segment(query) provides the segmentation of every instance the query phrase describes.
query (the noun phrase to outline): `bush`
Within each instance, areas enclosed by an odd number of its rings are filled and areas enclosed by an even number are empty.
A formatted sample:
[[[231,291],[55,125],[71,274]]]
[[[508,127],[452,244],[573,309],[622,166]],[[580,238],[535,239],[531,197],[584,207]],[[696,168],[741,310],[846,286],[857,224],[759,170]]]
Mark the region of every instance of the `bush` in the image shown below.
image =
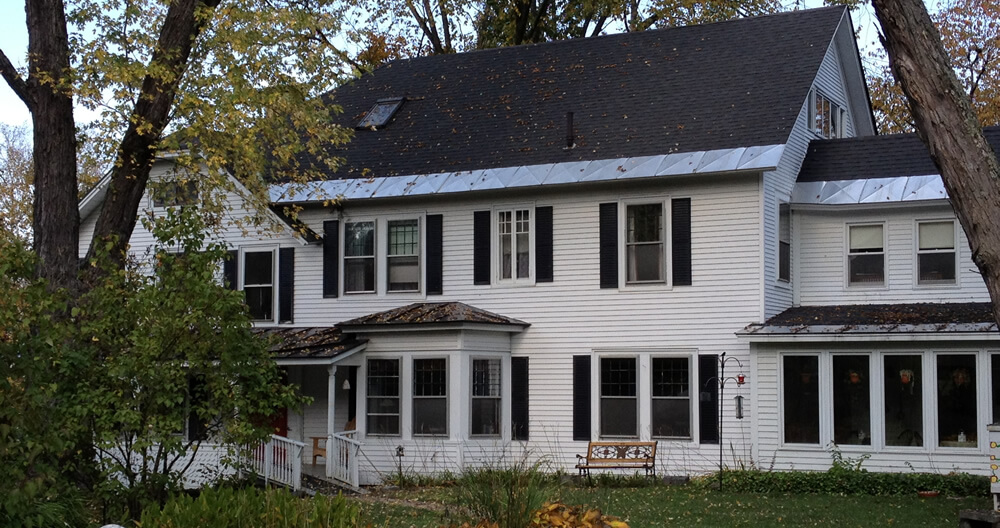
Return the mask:
[[[237,489],[227,488],[205,489],[196,497],[177,495],[168,500],[162,509],[152,507],[143,512],[139,524],[140,528],[188,528],[192,527],[239,528],[251,526],[257,528],[350,528],[358,525],[359,515],[358,508],[348,503],[342,496],[332,497],[318,495],[310,499],[299,498],[282,489],[261,490],[254,488]]]
[[[804,471],[776,472],[753,470],[723,472],[723,489],[727,491],[757,493],[816,493],[858,495],[908,495],[924,490],[936,490],[947,496],[960,497],[989,497],[990,488],[989,477],[960,473],[953,473],[946,475],[922,473],[874,473],[863,470],[848,470],[841,467],[835,467],[825,472],[808,472]],[[718,474],[701,482],[710,485],[718,480]]]
[[[541,471],[538,463],[530,464],[523,459],[510,466],[504,467],[486,467],[468,471],[459,479],[457,491],[459,503],[467,509],[476,518],[495,522],[498,528],[525,528],[531,522],[532,514],[550,500],[556,489],[555,481]]]

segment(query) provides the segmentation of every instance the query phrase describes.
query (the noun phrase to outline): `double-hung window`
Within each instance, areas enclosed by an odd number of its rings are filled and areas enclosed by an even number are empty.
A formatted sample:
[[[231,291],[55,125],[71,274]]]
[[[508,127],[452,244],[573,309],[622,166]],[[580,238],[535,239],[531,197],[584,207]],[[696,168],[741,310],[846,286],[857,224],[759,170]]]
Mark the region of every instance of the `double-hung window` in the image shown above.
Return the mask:
[[[664,282],[666,274],[665,265],[665,238],[664,207],[663,203],[650,203],[648,204],[634,204],[626,205],[625,240],[626,264],[626,283],[636,283]]]
[[[848,286],[882,286],[885,282],[884,270],[885,266],[884,239],[883,232],[885,227],[881,224],[873,224],[869,225],[848,225]]]
[[[420,287],[420,234],[419,223],[417,219],[406,219],[404,220],[390,220],[387,225],[388,237],[387,235],[388,244],[386,258],[387,280],[387,292],[408,292],[419,291]]]
[[[275,317],[274,304],[274,251],[268,250],[266,251],[244,251],[243,255],[244,261],[243,288],[251,316],[255,321],[273,321]]]
[[[633,357],[605,357],[600,359],[600,433],[602,437],[638,437],[637,359]]]
[[[472,365],[471,424],[472,428],[471,434],[475,436],[496,436],[500,434],[501,400],[501,361],[497,358],[490,359],[472,359]]]
[[[918,237],[917,244],[917,252],[918,284],[923,285],[954,284],[956,280],[956,260],[955,225],[953,221],[943,221],[921,222],[917,224]]]
[[[779,205],[778,238],[778,244],[779,248],[778,257],[778,279],[787,282],[791,280],[791,228],[790,224],[791,218],[790,211],[790,207],[788,203],[782,203]]]
[[[447,360],[443,358],[413,359],[413,400],[412,404],[413,422],[413,434],[421,436],[448,436],[448,412],[447,389],[448,381]]]
[[[375,292],[376,262],[375,252],[376,244],[376,225],[374,221],[345,223],[344,231],[345,235],[344,248],[344,293],[360,293]]]
[[[511,210],[501,210],[497,212],[499,280],[503,281],[531,279],[531,209],[513,209]]]
[[[653,437],[680,438],[691,438],[691,412],[690,359],[686,357],[653,357],[651,361],[652,371],[652,398],[651,409]]]
[[[399,435],[401,410],[400,401],[400,359],[378,359],[372,358],[367,360],[367,406],[366,410],[367,430],[367,435]]]

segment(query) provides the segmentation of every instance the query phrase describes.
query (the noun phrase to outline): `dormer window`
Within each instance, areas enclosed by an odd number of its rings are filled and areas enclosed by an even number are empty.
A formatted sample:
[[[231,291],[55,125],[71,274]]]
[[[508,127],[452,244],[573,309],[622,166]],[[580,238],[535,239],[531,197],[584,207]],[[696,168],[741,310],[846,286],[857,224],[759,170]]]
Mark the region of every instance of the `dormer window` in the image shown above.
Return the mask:
[[[404,98],[389,98],[385,99],[379,99],[376,103],[365,115],[358,124],[356,128],[376,128],[385,126],[404,102]]]
[[[844,111],[839,105],[820,92],[817,91],[812,94],[814,100],[811,109],[811,116],[812,128],[815,133],[820,136],[828,139],[835,138],[839,138],[844,136],[842,128]]]

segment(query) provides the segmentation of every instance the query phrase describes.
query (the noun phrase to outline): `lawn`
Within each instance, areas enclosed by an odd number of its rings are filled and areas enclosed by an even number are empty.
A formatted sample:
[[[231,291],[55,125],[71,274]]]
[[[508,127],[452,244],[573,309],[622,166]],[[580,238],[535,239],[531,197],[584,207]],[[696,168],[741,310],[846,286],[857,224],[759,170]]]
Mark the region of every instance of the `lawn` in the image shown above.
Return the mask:
[[[670,526],[738,527],[815,526],[858,527],[887,526],[955,527],[960,509],[991,509],[991,501],[987,498],[919,498],[915,496],[875,497],[807,494],[769,494],[723,493],[691,486],[656,486],[637,488],[565,487],[558,490],[559,499],[566,503],[600,508],[604,513],[617,516],[627,521],[631,528]],[[422,487],[409,489],[377,491],[361,501],[363,524],[377,527],[400,528],[435,528],[465,520],[458,515],[454,499],[455,487]]]

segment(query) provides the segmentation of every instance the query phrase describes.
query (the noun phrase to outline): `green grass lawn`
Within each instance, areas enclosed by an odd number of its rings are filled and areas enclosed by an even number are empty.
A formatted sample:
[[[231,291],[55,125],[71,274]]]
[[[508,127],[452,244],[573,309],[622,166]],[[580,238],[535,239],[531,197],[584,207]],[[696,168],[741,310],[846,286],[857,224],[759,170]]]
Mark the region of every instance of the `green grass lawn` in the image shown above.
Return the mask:
[[[942,497],[924,499],[914,496],[881,497],[802,494],[767,494],[723,493],[691,486],[657,486],[638,488],[593,488],[568,486],[560,488],[558,499],[566,503],[600,508],[604,513],[617,516],[627,521],[631,528],[671,526],[737,527],[816,526],[856,527],[889,526],[954,527],[957,523],[959,509],[991,509],[991,500],[987,498],[954,499]],[[368,498],[361,503],[363,524],[377,527],[400,528],[433,528],[466,520],[457,515],[454,501],[455,487],[424,487],[420,488],[377,492],[379,500],[393,500],[389,504]],[[411,501],[426,506],[420,509],[407,506]],[[427,505],[437,505],[434,511],[427,509]]]

